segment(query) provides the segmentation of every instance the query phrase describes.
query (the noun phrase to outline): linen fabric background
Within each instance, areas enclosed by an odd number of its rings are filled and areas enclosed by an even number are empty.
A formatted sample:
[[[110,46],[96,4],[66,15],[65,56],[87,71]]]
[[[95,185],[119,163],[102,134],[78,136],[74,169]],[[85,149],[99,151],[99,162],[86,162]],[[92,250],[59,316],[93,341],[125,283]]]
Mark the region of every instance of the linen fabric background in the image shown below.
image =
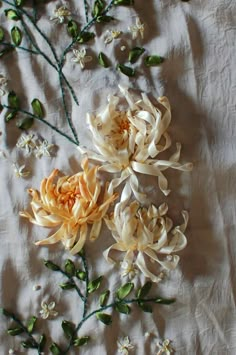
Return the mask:
[[[236,231],[235,225],[236,177],[235,161],[236,151],[235,101],[236,93],[235,49],[236,3],[231,0],[192,0],[187,3],[179,0],[135,0],[135,7],[119,7],[111,10],[110,14],[118,19],[118,23],[101,26],[96,26],[97,36],[95,41],[84,46],[93,59],[82,72],[78,64],[72,62],[72,52],[67,54],[64,72],[78,96],[80,105],[76,106],[73,101],[69,102],[72,117],[81,145],[92,148],[91,137],[85,122],[86,112],[93,112],[105,107],[107,94],[118,93],[118,84],[131,88],[137,96],[143,90],[152,99],[164,94],[169,98],[172,109],[172,121],[169,132],[174,143],[180,141],[183,145],[181,162],[194,162],[193,173],[166,172],[172,193],[167,197],[161,195],[155,178],[142,177],[140,180],[150,193],[150,201],[156,203],[167,202],[174,222],[181,223],[181,209],[187,209],[190,214],[190,221],[186,233],[189,245],[180,254],[181,258],[178,268],[157,287],[157,293],[166,297],[176,297],[176,303],[170,306],[155,306],[153,315],[143,313],[135,307],[130,316],[114,314],[112,326],[106,327],[93,318],[85,324],[79,336],[92,334],[92,341],[74,354],[117,354],[117,338],[128,335],[135,346],[134,353],[138,355],[157,353],[156,343],[158,339],[170,338],[177,355],[232,355],[236,353],[235,269]],[[80,305],[74,293],[62,291],[58,286],[65,278],[46,269],[43,265],[42,259],[50,259],[59,264],[69,257],[60,243],[50,248],[36,247],[33,242],[49,235],[49,230],[32,225],[18,216],[19,210],[28,209],[30,200],[26,189],[30,187],[39,188],[41,180],[56,167],[66,174],[73,174],[79,171],[81,157],[75,146],[42,124],[36,122],[31,130],[58,147],[54,157],[37,159],[16,148],[15,144],[21,132],[16,128],[14,122],[5,125],[3,117],[0,122],[1,127],[0,148],[9,159],[1,159],[0,237],[1,305],[18,312],[24,320],[39,313],[41,301],[55,300],[59,317],[48,321],[39,320],[40,327],[58,343],[63,343],[63,336],[60,324],[63,319],[79,321]],[[0,72],[8,78],[8,87],[21,95],[24,108],[28,108],[33,98],[38,97],[46,109],[47,119],[69,134],[69,130],[64,120],[57,74],[42,58],[19,50],[0,59]],[[106,274],[108,287],[112,290],[122,281],[118,269],[108,265],[102,256],[102,251],[114,242],[105,228],[98,241],[86,245],[91,275]],[[121,45],[129,47],[142,45],[148,54],[157,54],[167,58],[163,64],[154,68],[145,68],[140,58],[136,65],[138,73],[135,78],[128,78],[115,70],[115,64],[127,58],[127,53],[120,50]],[[53,1],[42,5],[38,25],[49,36],[59,55],[70,41],[64,25],[58,25],[49,20],[57,3]],[[127,27],[135,22],[137,16],[146,24],[144,40],[132,40],[130,35],[125,35],[105,47],[104,41],[105,30],[115,28],[127,33]],[[0,324],[0,354],[7,354],[10,348],[17,349],[19,354],[35,354],[33,350],[19,350],[19,338],[6,335],[7,321],[2,317]],[[24,164],[33,172],[29,179],[16,179],[9,160]],[[82,2],[67,1],[67,6],[72,10],[73,16],[80,23],[85,23]],[[102,50],[113,62],[113,68],[103,69],[96,64],[96,55]],[[10,31],[14,24],[6,19],[1,8],[1,24]],[[34,33],[41,47],[51,56],[48,46]],[[33,285],[41,285],[41,291],[33,291]],[[98,300],[95,295],[91,307],[95,307]],[[145,332],[153,333],[149,339],[144,338]]]

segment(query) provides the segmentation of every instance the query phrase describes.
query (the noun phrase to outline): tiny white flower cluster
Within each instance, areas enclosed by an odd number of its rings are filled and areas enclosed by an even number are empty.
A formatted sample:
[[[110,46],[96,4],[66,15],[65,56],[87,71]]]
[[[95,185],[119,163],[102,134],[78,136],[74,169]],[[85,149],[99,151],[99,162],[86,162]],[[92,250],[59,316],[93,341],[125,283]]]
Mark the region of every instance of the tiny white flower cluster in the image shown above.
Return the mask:
[[[31,133],[27,134],[22,134],[20,138],[18,140],[16,146],[21,149],[25,150],[27,154],[35,153],[33,154],[37,157],[35,158],[40,158],[43,156],[47,157],[51,157],[51,151],[54,146],[53,144],[49,144],[47,140],[43,140]]]
[[[128,27],[128,31],[131,32],[132,36],[133,41],[134,40],[140,37],[142,40],[144,37],[145,26],[138,17],[136,20],[135,24],[132,25]],[[122,31],[118,30],[108,30],[104,40],[105,45],[110,43],[114,41],[113,40],[118,38],[122,35]]]
[[[44,301],[42,301],[41,306],[42,308],[39,313],[43,319],[46,319],[50,317],[56,317],[58,314],[58,312],[54,310],[54,309],[56,305],[54,301],[49,303],[49,304]]]
[[[86,63],[91,62],[92,58],[91,56],[86,55],[86,49],[84,48],[80,49],[73,49],[74,58],[73,56],[72,61],[81,65],[81,69],[84,69]]]
[[[64,4],[63,6],[57,7],[54,11],[53,16],[50,17],[50,20],[54,21],[58,24],[60,24],[64,23],[66,19],[70,20],[71,18],[71,12]]]

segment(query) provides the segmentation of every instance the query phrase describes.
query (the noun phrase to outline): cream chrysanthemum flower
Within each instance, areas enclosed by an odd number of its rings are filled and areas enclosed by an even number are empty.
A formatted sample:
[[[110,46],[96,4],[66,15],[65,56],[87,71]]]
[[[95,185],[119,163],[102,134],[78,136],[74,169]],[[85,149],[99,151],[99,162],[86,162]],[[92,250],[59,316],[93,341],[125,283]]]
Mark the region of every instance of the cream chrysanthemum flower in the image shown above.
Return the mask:
[[[58,177],[59,171],[55,169],[48,178],[43,179],[41,185],[40,192],[29,188],[29,192],[32,197],[31,207],[33,212],[33,216],[26,211],[20,212],[20,216],[28,218],[30,222],[45,227],[60,227],[54,234],[43,240],[36,242],[36,245],[47,245],[56,243],[61,241],[67,250],[68,248],[72,254],[79,252],[84,245],[88,234],[88,225],[92,225],[90,233],[90,240],[95,240],[99,235],[103,218],[107,211],[111,202],[115,201],[117,194],[108,194],[109,183],[106,186],[102,202],[101,199],[101,184],[97,177],[97,173],[98,167],[89,168],[88,160],[84,159],[81,164],[83,171],[71,176],[66,176]]]
[[[123,263],[136,266],[146,277],[150,278],[154,282],[161,282],[160,271],[165,270],[169,271],[176,268],[179,261],[179,256],[174,254],[186,247],[187,241],[184,232],[187,226],[188,218],[188,212],[182,211],[184,221],[182,225],[173,228],[173,222],[166,214],[168,210],[168,206],[164,203],[157,209],[153,204],[148,208],[141,207],[137,201],[134,201],[128,205],[128,201],[132,192],[126,186],[121,197],[121,202],[117,203],[115,207],[114,212],[110,217],[105,219],[107,226],[112,233],[115,243],[108,248],[104,253],[105,259],[109,262],[113,263],[118,259],[113,259],[118,252],[125,253]],[[160,270],[155,266],[156,271],[160,274],[155,274],[148,269],[147,261],[154,263],[159,264]],[[117,251],[112,258],[110,257],[111,251]]]
[[[120,111],[117,107],[120,98],[111,95],[108,99],[109,103],[105,110],[96,116],[89,114],[87,116],[88,125],[93,137],[93,143],[99,153],[89,151],[84,148],[79,147],[80,153],[86,153],[88,157],[99,162],[101,165],[100,169],[112,173],[120,173],[120,176],[112,181],[111,187],[115,188],[125,180],[127,180],[137,200],[141,202],[145,202],[145,196],[139,192],[139,184],[136,173],[157,176],[160,189],[165,195],[169,195],[168,183],[163,173],[166,169],[170,168],[184,171],[188,171],[192,169],[192,163],[183,164],[179,162],[181,147],[180,143],[176,144],[177,148],[176,152],[167,160],[158,159],[158,155],[162,152],[168,149],[171,145],[171,140],[167,132],[171,119],[171,113],[169,101],[165,96],[158,99],[158,107],[153,105],[143,92],[141,99],[136,102],[126,89],[119,87],[121,92],[127,100],[129,106],[127,111]]]

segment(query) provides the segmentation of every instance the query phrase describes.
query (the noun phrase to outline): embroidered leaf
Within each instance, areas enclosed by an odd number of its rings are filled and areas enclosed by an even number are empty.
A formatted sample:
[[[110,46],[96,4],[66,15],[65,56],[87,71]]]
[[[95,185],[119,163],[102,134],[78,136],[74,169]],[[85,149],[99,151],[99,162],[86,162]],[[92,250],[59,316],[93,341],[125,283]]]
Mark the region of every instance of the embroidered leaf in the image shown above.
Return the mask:
[[[88,283],[88,292],[89,294],[95,291],[100,287],[102,279],[103,279],[103,276],[98,277],[97,279],[93,280]]]
[[[15,2],[16,6],[21,7],[23,5],[24,1],[25,0],[15,0]]]
[[[44,348],[44,347],[46,344],[46,336],[43,334],[42,334],[39,340],[39,349],[38,347],[39,351],[41,351],[42,352]]]
[[[109,66],[108,60],[107,58],[103,52],[100,52],[98,56],[98,60],[99,64],[105,68],[108,68]]]
[[[68,34],[73,38],[77,37],[79,33],[79,30],[78,25],[74,20],[70,20],[69,22],[68,20],[67,28]]]
[[[67,259],[65,263],[65,272],[71,277],[75,275],[75,266],[73,262],[71,261],[73,260]]]
[[[76,272],[76,277],[81,280],[84,281],[86,280],[86,273],[84,271],[78,270]]]
[[[115,18],[111,16],[104,15],[102,16],[98,16],[96,20],[98,23],[107,23],[113,20],[115,20]]]
[[[138,47],[134,47],[134,48],[130,50],[129,55],[129,57],[128,58],[130,63],[135,63],[138,59],[145,51],[145,49],[143,48]]]
[[[134,284],[130,282],[128,283],[127,283],[123,285],[117,290],[116,295],[118,299],[122,300],[129,295],[132,290],[133,290],[134,286]]]
[[[97,319],[101,321],[103,323],[107,325],[110,325],[112,323],[112,319],[111,315],[104,313],[100,313],[100,312],[96,314]]]
[[[60,267],[49,260],[44,260],[44,265],[49,269],[53,271],[60,271]]]
[[[120,64],[118,64],[116,68],[118,69],[116,70],[118,70],[125,75],[129,77],[133,77],[135,74],[135,70],[133,68]]]
[[[35,324],[37,320],[38,319],[34,316],[32,316],[29,320],[27,324],[27,329],[29,333],[32,333],[34,329]]]
[[[8,334],[12,336],[15,336],[20,334],[24,332],[24,329],[20,327],[17,327],[13,328],[9,328],[7,331]]]
[[[74,282],[68,281],[69,282],[62,283],[59,285],[63,290],[67,290],[74,289],[76,285],[75,286]]]
[[[4,40],[4,31],[2,27],[0,27],[0,42]]]
[[[87,42],[94,38],[95,36],[96,35],[92,32],[88,32],[84,31],[86,32],[81,33],[77,39],[77,42],[82,44]]]
[[[119,6],[129,6],[134,5],[134,0],[115,0],[114,3],[114,5]]]
[[[116,304],[115,309],[117,311],[124,314],[130,314],[131,310],[131,308],[126,304]]]
[[[11,30],[11,36],[13,43],[17,46],[19,46],[21,44],[22,38],[22,34],[20,29],[16,26],[14,26]]]
[[[76,347],[78,346],[82,346],[87,344],[89,342],[90,338],[89,336],[85,336],[83,337],[77,338],[73,341],[73,345]]]
[[[174,299],[165,299],[158,297],[157,297],[155,301],[155,303],[167,305],[174,303],[176,300]]]
[[[28,349],[29,348],[36,348],[38,347],[34,340],[28,339],[30,340],[22,341],[21,344],[23,347]]]
[[[7,112],[5,116],[5,121],[7,122],[11,120],[16,117],[17,113],[17,111],[10,111],[12,112]]]
[[[26,117],[17,121],[16,125],[19,129],[26,130],[30,129],[32,126],[34,122],[34,119],[31,117]]]
[[[56,343],[52,343],[51,347],[50,345],[50,350],[53,355],[62,355],[63,353],[59,347]]]
[[[147,56],[144,61],[145,65],[148,67],[152,66],[156,66],[160,64],[164,61],[164,58],[160,56],[154,55],[150,56]]]
[[[95,1],[92,12],[93,17],[96,17],[100,15],[103,11],[105,7],[105,4],[103,0],[95,0]]]
[[[20,19],[19,15],[18,14],[15,10],[10,9],[6,9],[4,12],[6,17],[11,20],[12,20],[16,21]]]
[[[61,325],[64,332],[67,338],[71,339],[72,338],[74,334],[75,328],[74,324],[68,321],[64,320],[63,320]]]
[[[147,282],[143,285],[145,286],[143,286],[138,290],[137,294],[137,298],[142,299],[148,294],[152,286],[152,282],[150,281]]]
[[[138,302],[139,307],[145,312],[150,313],[152,313],[152,308],[149,304],[142,302]]]
[[[19,109],[20,105],[20,101],[19,98],[14,91],[10,91],[8,95],[8,103],[11,108],[15,109]]]
[[[105,306],[107,303],[108,299],[110,295],[110,290],[106,290],[100,295],[99,299],[99,303],[101,307]]]
[[[39,100],[35,98],[35,99],[32,100],[31,104],[33,111],[33,112],[37,117],[42,118],[44,117],[44,112],[42,104]]]

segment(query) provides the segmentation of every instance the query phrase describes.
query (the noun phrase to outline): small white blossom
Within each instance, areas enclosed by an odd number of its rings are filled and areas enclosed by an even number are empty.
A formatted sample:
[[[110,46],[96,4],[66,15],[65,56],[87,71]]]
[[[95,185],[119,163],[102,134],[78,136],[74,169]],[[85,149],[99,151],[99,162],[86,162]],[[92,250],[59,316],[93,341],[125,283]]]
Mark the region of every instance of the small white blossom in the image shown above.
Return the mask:
[[[47,140],[42,140],[44,141],[40,141],[40,143],[35,146],[35,155],[37,158],[41,158],[42,156],[51,157],[51,155],[50,151],[54,146],[53,144],[49,144]]]
[[[66,18],[70,18],[71,14],[70,10],[65,6],[60,6],[60,7],[55,9],[54,11],[54,15],[50,17],[50,20],[55,20],[57,24],[58,23],[64,23],[64,22]]]
[[[0,75],[0,96],[4,96],[6,93],[5,88],[7,84],[7,80],[6,77],[4,77],[1,73]]]
[[[118,38],[122,33],[121,31],[115,30],[109,30],[107,31],[108,35],[105,39],[105,44],[108,44],[112,42],[113,40]]]
[[[118,352],[122,354],[123,355],[128,355],[129,351],[134,349],[134,347],[132,343],[130,341],[128,336],[124,337],[125,338],[118,340],[120,341],[117,341],[118,348]]]
[[[163,355],[161,354],[168,355],[169,355],[174,352],[174,350],[171,346],[170,343],[171,343],[169,339],[166,339],[162,342],[157,343],[158,349],[159,347],[157,354],[158,355]]]
[[[84,48],[82,49],[75,50],[77,49],[75,49],[73,50],[74,58],[72,58],[72,61],[76,63],[79,63],[82,69],[84,69],[86,63],[91,61],[92,59],[92,57],[86,55],[86,49]]]
[[[128,276],[128,277],[130,280],[134,278],[138,273],[138,271],[134,264],[132,263],[126,262],[128,261],[124,261],[122,262],[121,263],[121,268],[124,270],[121,272],[121,276],[124,277]]]
[[[121,46],[120,50],[123,51],[127,50],[126,49],[126,46],[124,45],[122,46]]]
[[[34,134],[22,134],[20,138],[18,140],[16,145],[18,148],[25,149],[28,154],[36,147],[35,137]]]
[[[30,175],[30,171],[25,169],[25,165],[20,166],[20,167],[15,163],[13,163],[13,167],[15,175],[18,178],[24,178],[29,176]]]
[[[51,316],[52,317],[56,317],[58,314],[58,312],[54,310],[55,306],[55,302],[50,302],[48,305],[46,302],[42,301],[41,305],[42,309],[40,310],[40,314],[43,319],[46,319]]]
[[[142,21],[138,18],[136,18],[136,24],[128,27],[129,31],[132,33],[132,39],[136,39],[140,36],[143,40],[144,36],[144,31],[145,27],[143,23],[140,22]]]

